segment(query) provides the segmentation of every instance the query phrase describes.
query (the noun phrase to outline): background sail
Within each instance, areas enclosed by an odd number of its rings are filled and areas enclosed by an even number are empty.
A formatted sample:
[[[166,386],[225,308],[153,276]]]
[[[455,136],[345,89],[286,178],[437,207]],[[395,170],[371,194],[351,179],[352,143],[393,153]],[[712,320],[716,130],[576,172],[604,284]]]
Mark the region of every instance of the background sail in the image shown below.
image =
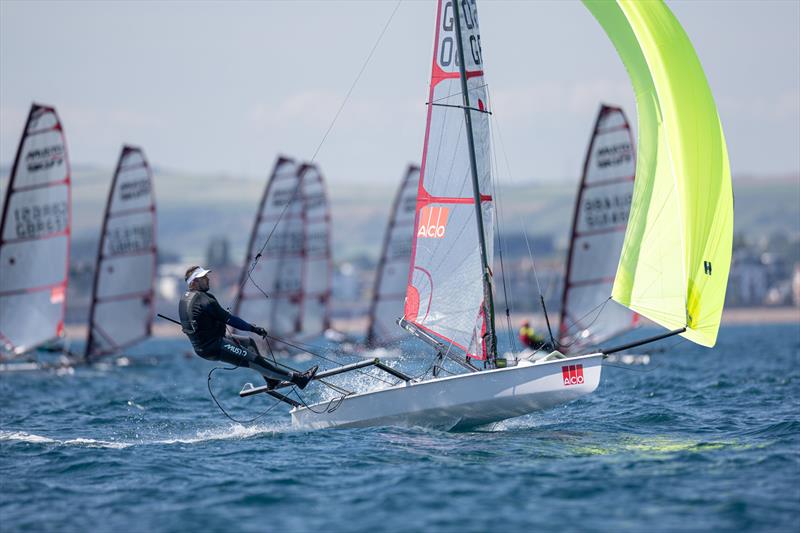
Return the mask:
[[[715,103],[701,66],[689,39],[669,9],[661,2],[613,2],[584,0],[585,4],[605,29],[625,64],[634,86],[639,118],[639,155],[630,219],[613,290],[615,300],[670,329],[687,328],[683,336],[701,345],[711,346],[715,344],[723,307],[732,250],[733,202],[727,149]]]
[[[86,357],[93,357],[116,352],[150,336],[154,307],[154,291],[157,263],[156,222],[156,209],[151,169],[141,148],[124,145],[112,182],[104,217],[95,271],[89,323],[89,334],[85,351]]]
[[[322,177],[315,165],[298,165],[291,159],[279,157],[267,186],[252,233],[234,312],[250,322],[264,327],[274,336],[287,338],[312,337],[320,334],[329,327],[329,310],[331,265],[330,254],[330,214]],[[258,253],[262,254],[249,278],[248,273],[254,259]]]
[[[273,335],[281,337],[292,336],[300,331],[300,312],[302,291],[303,205],[301,201],[300,181],[297,164],[289,158],[278,157],[264,192],[248,246],[248,254],[244,265],[238,294],[235,301],[234,314],[254,324],[264,327]],[[261,252],[261,256],[248,279],[248,274],[254,259]],[[266,241],[266,247],[260,251]]]
[[[598,344],[635,326],[637,314],[609,299],[627,225],[634,183],[635,155],[633,140],[627,119],[620,108],[601,105],[584,163],[583,173],[576,200],[561,311],[559,343],[569,352],[575,352],[585,347]]]
[[[329,313],[329,306],[332,272],[330,242],[330,213],[323,178],[317,166],[312,164],[305,164],[299,169],[302,191],[303,219],[303,249],[301,319],[299,336],[306,338],[314,337],[323,333],[330,326]]]
[[[0,345],[5,352],[22,353],[62,334],[66,294],[69,258],[71,209],[70,196],[70,169],[63,130],[54,108],[33,104],[25,126],[7,187],[0,227]]]
[[[381,255],[377,269],[370,308],[366,342],[368,346],[391,343],[403,338],[403,331],[396,325],[397,318],[402,315],[403,303],[408,277],[409,265],[419,183],[420,168],[412,165],[408,168],[395,197],[384,239]]]
[[[456,35],[453,14],[454,3],[448,0],[439,0],[437,12],[435,42],[426,130],[417,203],[411,265],[405,303],[404,318],[415,326],[440,338],[446,346],[459,348],[473,358],[486,359],[486,350],[481,339],[486,327],[483,309],[484,289],[482,278],[481,256],[470,171],[470,164],[456,46]],[[491,192],[489,123],[487,109],[486,89],[483,74],[483,62],[475,0],[459,2],[461,26],[470,102],[476,111],[471,111],[478,177],[480,188],[488,264],[492,265],[493,206]]]

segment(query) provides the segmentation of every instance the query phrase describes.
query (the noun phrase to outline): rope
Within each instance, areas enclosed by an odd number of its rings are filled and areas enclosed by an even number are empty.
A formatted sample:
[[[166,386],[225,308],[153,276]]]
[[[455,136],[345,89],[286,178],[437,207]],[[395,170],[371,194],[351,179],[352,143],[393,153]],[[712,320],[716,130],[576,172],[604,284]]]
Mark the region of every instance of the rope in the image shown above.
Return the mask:
[[[241,424],[251,423],[263,417],[276,407],[280,403],[277,399],[270,407],[260,414],[253,418],[248,420],[239,420],[234,418],[225,410],[217,399],[212,390],[211,383],[213,373],[217,370],[221,370],[230,371],[235,370],[240,367],[215,367],[209,371],[207,379],[207,387],[212,399],[224,415],[233,422]]]

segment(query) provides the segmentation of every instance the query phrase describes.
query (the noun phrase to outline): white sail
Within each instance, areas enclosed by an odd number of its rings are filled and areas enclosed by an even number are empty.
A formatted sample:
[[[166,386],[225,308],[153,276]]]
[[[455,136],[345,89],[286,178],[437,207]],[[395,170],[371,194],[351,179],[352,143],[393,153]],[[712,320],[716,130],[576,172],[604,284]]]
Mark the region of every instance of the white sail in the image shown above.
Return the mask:
[[[586,347],[600,343],[635,326],[639,315],[609,299],[625,235],[633,190],[636,161],[634,145],[628,121],[620,108],[602,105],[599,112],[584,163],[583,173],[576,200],[561,310],[559,343],[565,351],[574,353]]]
[[[416,210],[417,191],[419,186],[419,167],[411,165],[407,170],[395,197],[384,239],[376,274],[369,314],[369,322],[366,338],[367,346],[385,345],[403,339],[403,332],[397,328],[396,321],[402,314],[408,275],[413,230]]]
[[[33,104],[30,111],[7,186],[0,228],[0,345],[3,351],[17,354],[25,352],[62,334],[64,326],[71,226],[70,169],[63,130],[55,109],[51,107]]]
[[[234,308],[234,314],[265,328],[274,336],[286,338],[311,337],[322,333],[328,326],[328,304],[330,289],[330,258],[329,233],[330,219],[322,178],[315,166],[307,165],[299,166],[289,158],[279,157],[276,163],[262,199],[251,237]]]
[[[486,359],[487,351],[483,337],[486,330],[486,303],[469,152],[461,81],[457,57],[456,35],[452,0],[440,0],[437,9],[435,42],[426,130],[417,203],[414,237],[404,313],[404,319],[414,326],[439,338],[447,348],[458,348],[472,358]],[[488,263],[492,265],[493,207],[491,193],[489,118],[476,6],[473,0],[460,2],[460,21],[470,106],[476,170],[478,178]]]
[[[151,170],[142,149],[124,145],[112,182],[104,217],[96,264],[85,357],[90,358],[117,352],[150,336],[154,308],[154,291],[157,263],[156,224],[156,211]]]

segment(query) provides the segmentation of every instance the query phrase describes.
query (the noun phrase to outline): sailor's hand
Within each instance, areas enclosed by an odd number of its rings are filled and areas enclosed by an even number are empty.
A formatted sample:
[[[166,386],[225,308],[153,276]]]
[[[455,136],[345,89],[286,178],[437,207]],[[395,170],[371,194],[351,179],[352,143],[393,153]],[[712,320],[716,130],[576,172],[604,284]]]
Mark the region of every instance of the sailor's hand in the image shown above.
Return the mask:
[[[263,328],[258,326],[254,326],[253,328],[253,332],[259,336],[263,338],[265,338],[268,334],[268,332]]]

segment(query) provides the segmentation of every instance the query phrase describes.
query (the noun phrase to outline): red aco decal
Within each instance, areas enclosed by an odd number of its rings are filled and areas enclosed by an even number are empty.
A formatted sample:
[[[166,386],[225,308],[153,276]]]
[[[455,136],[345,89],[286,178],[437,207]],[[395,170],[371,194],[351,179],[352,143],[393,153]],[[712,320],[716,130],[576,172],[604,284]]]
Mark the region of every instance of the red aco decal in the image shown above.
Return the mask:
[[[446,207],[427,206],[422,208],[419,219],[420,223],[417,234],[417,238],[442,238],[445,236],[446,226],[450,210]]]
[[[565,386],[575,385],[584,383],[583,365],[581,364],[576,365],[562,366],[562,377],[564,385]]]

